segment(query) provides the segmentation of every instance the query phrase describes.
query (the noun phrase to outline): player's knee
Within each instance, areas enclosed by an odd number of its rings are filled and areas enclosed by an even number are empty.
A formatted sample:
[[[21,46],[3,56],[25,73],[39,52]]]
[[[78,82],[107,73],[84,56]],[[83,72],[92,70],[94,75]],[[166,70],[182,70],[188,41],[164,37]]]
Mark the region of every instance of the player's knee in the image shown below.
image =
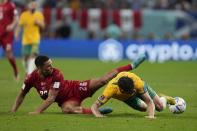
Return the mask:
[[[63,113],[70,114],[81,114],[82,110],[79,108],[78,108],[71,106],[66,106],[68,107],[64,107],[62,110]]]
[[[63,108],[62,107],[62,112],[67,114],[72,113],[72,108],[68,106],[67,106]]]
[[[144,112],[148,111],[147,110],[147,105],[143,105],[145,106],[141,107],[141,111]]]
[[[162,103],[157,103],[156,106],[156,110],[160,112],[163,111],[164,107]]]
[[[141,103],[141,105],[139,111],[144,112],[148,111],[147,110],[147,105],[145,103]]]
[[[67,114],[70,113],[70,109],[69,108],[65,108],[61,110],[63,111],[62,112]]]

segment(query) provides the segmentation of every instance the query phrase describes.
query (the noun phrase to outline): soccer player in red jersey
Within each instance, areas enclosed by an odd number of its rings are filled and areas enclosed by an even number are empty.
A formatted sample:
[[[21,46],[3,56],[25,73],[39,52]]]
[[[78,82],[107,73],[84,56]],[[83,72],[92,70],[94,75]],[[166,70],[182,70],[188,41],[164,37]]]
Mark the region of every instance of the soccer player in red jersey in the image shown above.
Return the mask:
[[[17,80],[18,78],[18,70],[17,68],[15,59],[13,55],[12,48],[14,37],[14,31],[13,31],[16,25],[17,25],[18,19],[17,11],[15,7],[14,3],[13,3],[8,0],[0,0],[0,46],[4,49],[6,57],[7,57],[14,71],[14,75]]]
[[[63,113],[67,113],[88,114],[92,114],[92,112],[90,108],[85,108],[81,106],[81,102],[88,97],[91,97],[96,91],[107,83],[119,73],[119,72],[131,70],[135,68],[142,62],[147,58],[144,54],[131,64],[117,68],[98,78],[83,81],[69,80],[64,80],[64,77],[62,73],[57,69],[52,67],[52,60],[46,56],[38,56],[35,60],[35,64],[37,68],[37,69],[33,71],[30,75],[28,75],[24,82],[24,83],[20,92],[16,99],[16,100],[11,110],[12,112],[16,112],[19,107],[23,101],[26,95],[32,87],[36,87],[35,88],[40,96],[44,101],[43,102],[34,112],[30,112],[30,114],[39,114],[41,113],[49,107],[53,102],[57,102]]]

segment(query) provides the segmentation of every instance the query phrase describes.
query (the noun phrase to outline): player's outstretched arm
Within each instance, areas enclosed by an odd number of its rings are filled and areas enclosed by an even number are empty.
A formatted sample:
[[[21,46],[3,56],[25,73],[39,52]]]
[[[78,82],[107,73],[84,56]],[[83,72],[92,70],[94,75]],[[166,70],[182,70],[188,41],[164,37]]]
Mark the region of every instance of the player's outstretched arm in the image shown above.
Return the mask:
[[[12,107],[11,112],[14,112],[12,113],[16,112],[22,103],[26,95],[26,93],[22,90],[21,90],[14,103]]]
[[[32,115],[36,114],[40,114],[41,113],[45,110],[55,101],[56,97],[57,96],[59,91],[57,90],[49,90],[49,95],[46,100],[45,99],[41,106],[37,108],[34,112],[30,112],[28,113]]]
[[[145,116],[146,118],[153,119],[155,118],[154,113],[155,115],[155,106],[152,99],[151,98],[148,93],[148,92],[145,93],[141,95],[141,96],[144,101],[147,105],[147,108],[148,116]]]
[[[103,105],[100,101],[96,100],[91,107],[92,113],[93,113],[95,117],[106,117],[104,115],[100,113],[99,108],[100,107]]]

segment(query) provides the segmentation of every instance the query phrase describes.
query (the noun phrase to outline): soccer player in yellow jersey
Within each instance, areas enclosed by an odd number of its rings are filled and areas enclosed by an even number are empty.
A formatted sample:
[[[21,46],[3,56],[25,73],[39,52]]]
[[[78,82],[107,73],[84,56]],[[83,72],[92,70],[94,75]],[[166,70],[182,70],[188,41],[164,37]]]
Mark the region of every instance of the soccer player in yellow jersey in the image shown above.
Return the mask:
[[[36,1],[30,1],[28,5],[28,10],[24,11],[20,16],[20,18],[18,26],[15,33],[16,39],[18,39],[21,29],[23,29],[22,39],[22,43],[23,47],[22,46],[23,63],[25,67],[27,75],[28,74],[30,74],[34,69],[34,60],[38,53],[38,49],[40,41],[40,29],[44,29],[45,26],[43,14],[39,11],[35,10],[37,9],[37,5]]]
[[[145,117],[148,118],[155,118],[155,107],[157,111],[162,111],[166,106],[167,102],[169,102],[169,104],[175,104],[175,101],[172,100],[173,98],[166,99],[166,97],[159,97],[153,89],[149,86],[139,77],[135,74],[130,72],[121,72],[114,78],[108,83],[102,95],[98,97],[98,101],[97,99],[93,104],[91,108],[93,113],[96,117],[103,117],[105,116],[98,111],[99,107],[106,103],[110,98],[114,98],[124,102],[125,103],[129,106],[137,110],[142,111],[147,111],[148,113],[149,114]]]

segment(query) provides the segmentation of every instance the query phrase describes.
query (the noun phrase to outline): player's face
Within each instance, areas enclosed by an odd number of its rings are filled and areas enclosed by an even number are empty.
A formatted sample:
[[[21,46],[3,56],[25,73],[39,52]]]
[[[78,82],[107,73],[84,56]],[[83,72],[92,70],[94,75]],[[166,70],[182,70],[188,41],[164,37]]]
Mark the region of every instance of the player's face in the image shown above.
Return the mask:
[[[37,7],[37,3],[35,2],[30,2],[28,5],[29,11],[30,9],[33,13],[35,11]]]
[[[43,66],[41,67],[40,68],[41,73],[45,76],[51,75],[53,71],[52,62],[50,59],[49,60],[45,62]]]

